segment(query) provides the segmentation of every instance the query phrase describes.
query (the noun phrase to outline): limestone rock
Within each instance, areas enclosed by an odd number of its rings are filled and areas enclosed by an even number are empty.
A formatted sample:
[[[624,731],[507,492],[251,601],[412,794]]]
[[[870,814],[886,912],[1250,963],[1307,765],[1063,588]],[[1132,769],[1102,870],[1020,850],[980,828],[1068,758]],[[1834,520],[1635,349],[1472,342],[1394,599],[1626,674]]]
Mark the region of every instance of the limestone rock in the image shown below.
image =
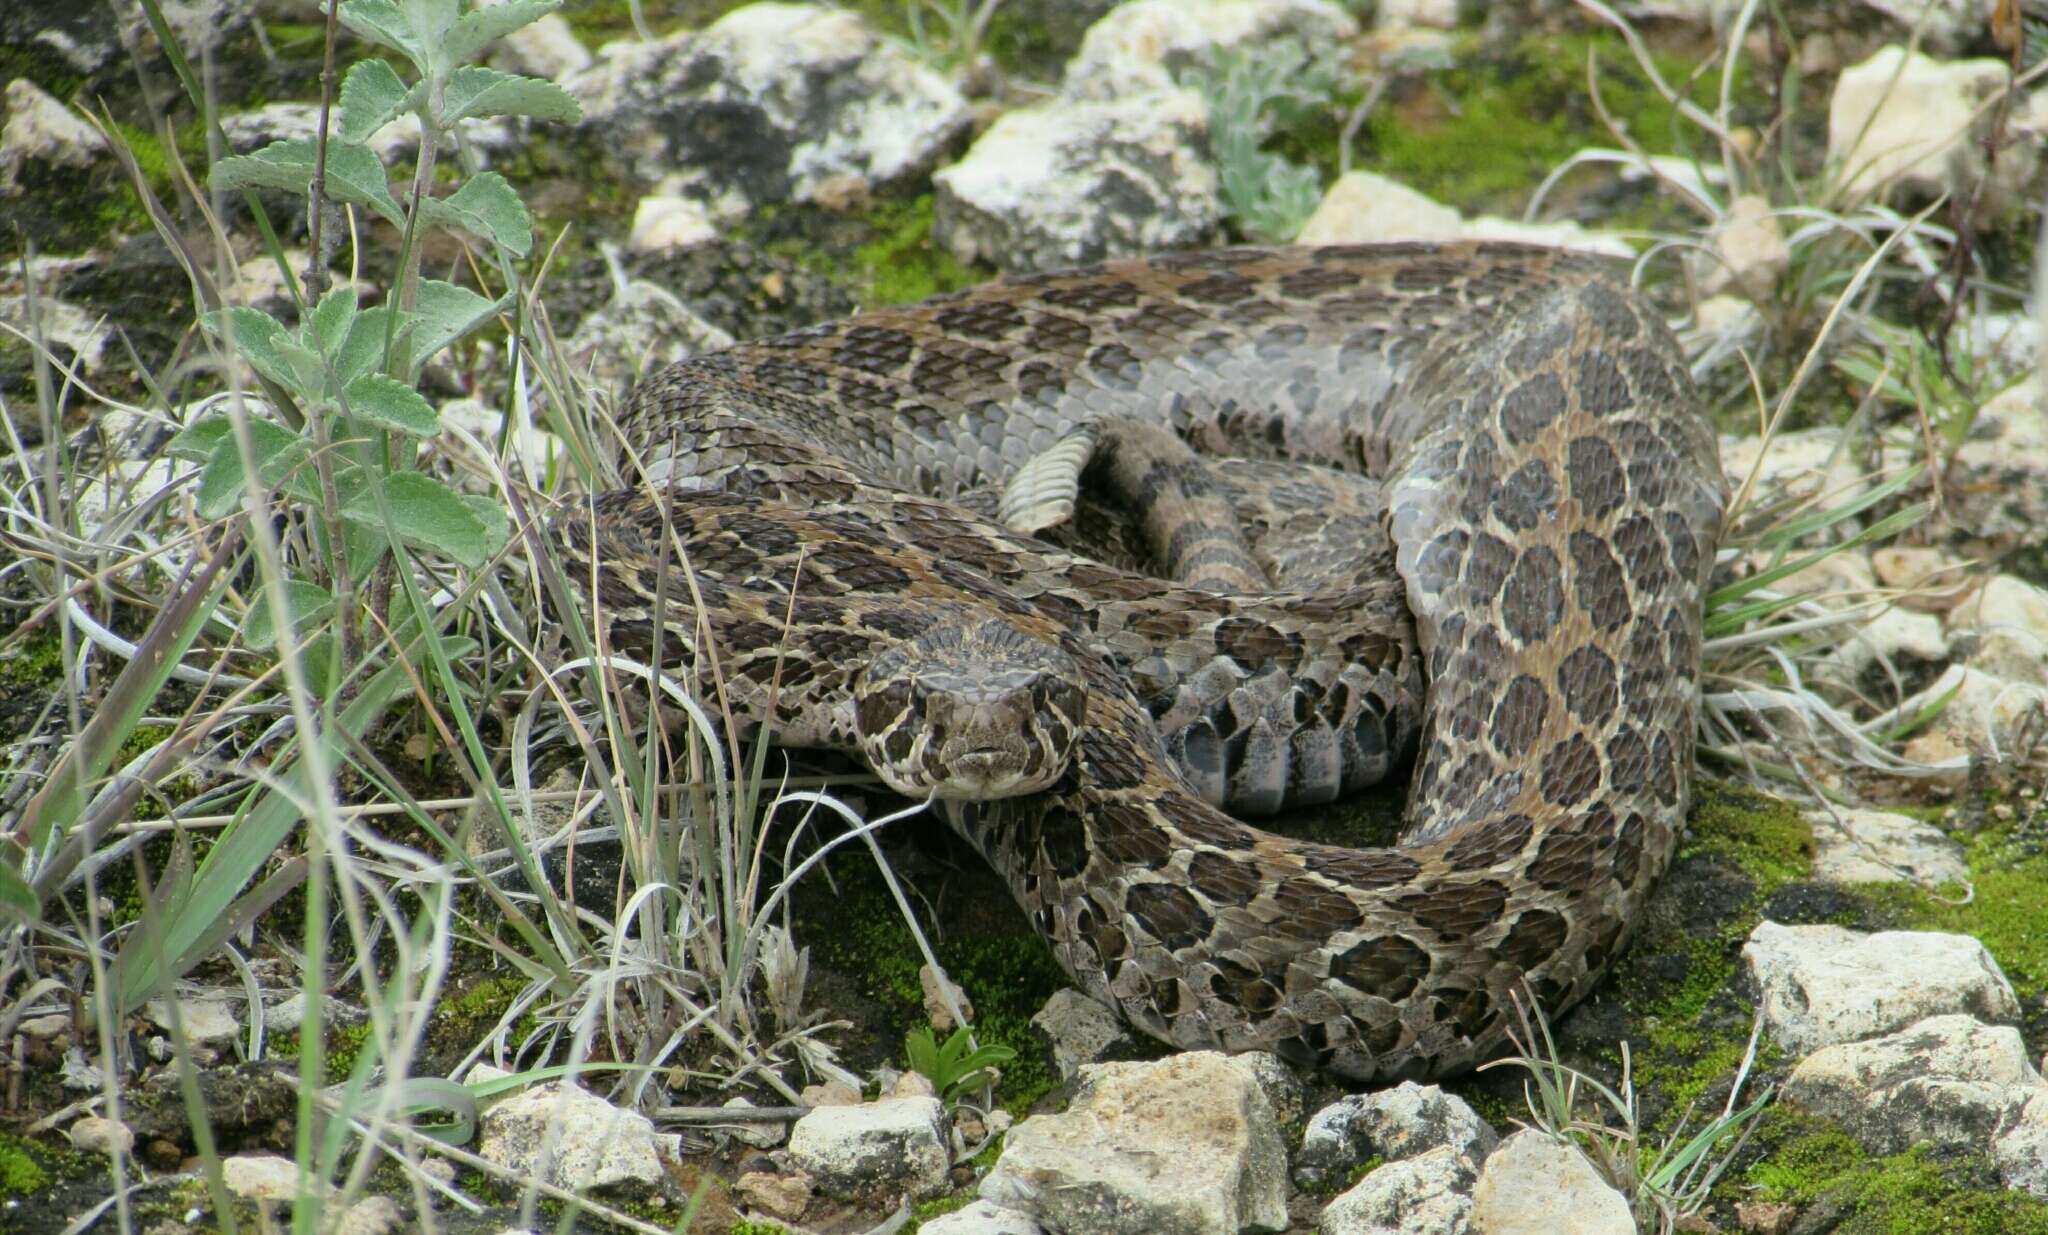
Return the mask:
[[[2030,1099],[2038,1098],[2044,1082],[2030,1063],[2018,1029],[2010,1026],[1989,1026],[1964,1013],[1932,1017],[1884,1037],[1829,1046],[1811,1054],[1794,1068],[1784,1087],[1783,1100],[1836,1121],[1874,1153],[1897,1153],[1924,1139],[1943,1149],[1986,1154],[2001,1133],[2018,1128]],[[2028,1174],[2023,1152],[2011,1153],[2017,1175]]]
[[[1196,244],[1214,235],[1222,215],[1217,174],[1207,152],[1207,111],[1201,99],[1189,91],[1169,89],[1107,101],[1060,101],[1004,113],[961,159],[934,176],[934,238],[964,262],[987,261],[1008,270],[1037,270]]]
[[[1487,1160],[1473,1189],[1470,1228],[1477,1235],[1632,1235],[1637,1230],[1627,1200],[1597,1173],[1589,1161],[1575,1148],[1535,1129],[1525,1129],[1505,1139]]]
[[[1061,92],[1070,99],[1109,100],[1174,88],[1184,70],[1214,68],[1219,50],[1255,51],[1259,46],[1289,39],[1314,52],[1357,35],[1357,21],[1331,0],[1136,0],[1118,6],[1089,28],[1076,55],[1068,62]]]
[[[1043,1235],[1043,1229],[1027,1215],[1000,1207],[987,1200],[977,1200],[959,1210],[925,1221],[918,1229],[920,1235]]]
[[[1907,190],[1923,196],[1965,192],[1988,172],[1979,138],[1990,118],[1979,105],[2007,85],[2008,66],[1995,59],[1942,62],[1895,44],[1842,71],[1830,100],[1827,159],[1842,177],[1841,192],[1852,201]],[[2038,168],[2039,152],[2024,143],[2003,148],[1990,171],[1986,209],[2002,209]]]
[[[1841,883],[1910,881],[1928,887],[1967,880],[1968,872],[1961,845],[1934,825],[1903,815],[1871,809],[1837,808],[1808,812],[1815,839],[1813,870],[1815,878]]]
[[[1319,1110],[1307,1123],[1295,1161],[1295,1180],[1308,1188],[1342,1176],[1374,1155],[1396,1162],[1446,1146],[1474,1164],[1482,1162],[1498,1143],[1498,1136],[1464,1101],[1434,1085],[1421,1085],[1409,1080],[1389,1089],[1349,1095]]]
[[[878,1192],[928,1197],[945,1189],[950,1164],[943,1106],[932,1096],[888,1099],[854,1106],[827,1106],[815,1108],[796,1123],[789,1136],[790,1160],[815,1179],[820,1190],[842,1197]]]
[[[483,1111],[478,1153],[522,1177],[538,1178],[574,1192],[626,1186],[653,1187],[665,1177],[657,1152],[654,1126],[645,1116],[619,1107],[565,1080],[533,1086],[493,1103]]]
[[[1218,1052],[1189,1052],[1157,1062],[1100,1064],[1081,1068],[1079,1089],[1067,1112],[1029,1117],[1009,1133],[1001,1159],[980,1186],[984,1198],[1031,1215],[1049,1229],[1105,1235],[1234,1235],[1241,1231],[1277,1231],[1286,1228],[1286,1154],[1269,1099],[1251,1072]]]
[[[8,83],[0,99],[5,104],[6,122],[0,129],[0,196],[11,196],[20,191],[19,178],[22,171],[33,163],[49,168],[90,169],[109,155],[106,141],[97,130],[27,78],[16,78]]]
[[[1564,247],[1618,257],[1634,257],[1634,249],[1619,237],[1602,236],[1570,221],[1533,223],[1487,215],[1467,220],[1459,212],[1399,182],[1370,172],[1353,170],[1336,179],[1296,237],[1300,244],[1328,244],[1412,241],[1496,240]]]
[[[599,63],[563,83],[585,105],[583,128],[642,180],[707,203],[715,219],[733,219],[760,204],[817,199],[821,193],[845,193],[849,176],[870,187],[899,180],[928,168],[970,121],[967,103],[949,82],[876,33],[853,13],[811,4],[754,3],[733,10],[701,31],[601,49]]]
[[[1969,936],[1929,932],[1859,932],[1832,925],[1785,926],[1765,920],[1753,931],[1741,952],[1747,978],[1755,988],[1768,1033],[1792,1055],[1805,1055],[1827,1046],[1885,1034],[1938,1014],[1964,1012],[1992,1022],[2013,1022],[2020,1016],[2016,996],[1997,964],[1979,941]]]
[[[1062,988],[1052,995],[1041,1010],[1031,1018],[1030,1025],[1048,1040],[1057,1070],[1063,1079],[1070,1079],[1082,1065],[1102,1062],[1132,1042],[1129,1033],[1120,1017],[1100,1003],[1070,988]]]
[[[1318,1225],[1319,1235],[1465,1235],[1474,1205],[1470,1190],[1478,1171],[1472,1160],[1447,1144],[1376,1168],[1324,1207]]]

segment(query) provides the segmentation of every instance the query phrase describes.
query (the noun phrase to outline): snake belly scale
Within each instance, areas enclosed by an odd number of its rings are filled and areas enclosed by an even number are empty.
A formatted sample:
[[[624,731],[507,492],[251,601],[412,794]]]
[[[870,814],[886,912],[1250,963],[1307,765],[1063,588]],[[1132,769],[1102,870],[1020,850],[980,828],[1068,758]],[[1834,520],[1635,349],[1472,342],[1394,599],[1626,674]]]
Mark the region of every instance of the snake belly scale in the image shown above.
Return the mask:
[[[1039,700],[1072,734],[1072,763],[1041,792],[943,803],[951,821],[992,863],[1077,984],[1151,1034],[1186,1048],[1266,1049],[1358,1079],[1436,1075],[1472,1066],[1502,1040],[1512,993],[1525,987],[1551,1012],[1580,997],[1614,955],[1673,851],[1688,801],[1704,589],[1726,500],[1714,443],[1674,341],[1656,315],[1594,260],[1521,246],[1390,246],[1198,251],[1017,278],[680,362],[641,384],[619,415],[621,433],[664,487],[606,496],[556,525],[620,633],[663,631],[670,650],[717,655],[741,713],[791,744],[858,748],[852,690],[890,644],[945,621],[992,622],[1071,658],[1086,693]],[[1229,597],[1132,575],[1052,549],[956,504],[962,494],[1002,486],[1079,430],[1109,417],[1155,420],[1204,453],[1320,464],[1363,472],[1383,485],[1388,565],[1336,591]],[[1312,796],[1384,772],[1419,725],[1407,820],[1396,845],[1336,848],[1258,831],[1211,804],[1172,760],[1173,700],[1214,708],[1203,674],[1227,665],[1226,693],[1281,672],[1304,720],[1288,763]],[[656,586],[656,563],[687,562],[691,583]],[[658,594],[681,616],[652,613]]]

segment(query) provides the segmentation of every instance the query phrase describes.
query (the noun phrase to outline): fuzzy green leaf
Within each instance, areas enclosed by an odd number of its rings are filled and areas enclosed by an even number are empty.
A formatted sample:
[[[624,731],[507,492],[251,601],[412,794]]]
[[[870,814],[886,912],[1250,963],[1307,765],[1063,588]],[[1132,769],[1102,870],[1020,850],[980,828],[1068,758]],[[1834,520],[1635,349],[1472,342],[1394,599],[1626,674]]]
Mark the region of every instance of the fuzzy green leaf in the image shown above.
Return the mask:
[[[493,555],[509,541],[511,533],[510,519],[504,509],[491,499],[482,495],[464,494],[462,499],[471,512],[484,526],[487,541]]]
[[[385,357],[385,334],[393,309],[381,306],[358,313],[347,339],[333,359],[336,380],[345,387],[364,374],[382,369]],[[404,314],[395,335],[395,341],[402,341],[418,323],[417,315]]]
[[[470,179],[448,198],[422,201],[422,218],[427,221],[465,231],[523,257],[530,253],[532,241],[531,217],[516,191],[504,177],[494,172],[484,172]]]
[[[309,192],[319,149],[314,139],[295,139],[275,142],[251,154],[226,158],[215,165],[209,180],[215,189],[270,188],[305,194]],[[403,226],[403,215],[391,194],[382,164],[367,146],[337,138],[329,142],[325,195],[336,202],[368,206],[395,226]]]
[[[501,307],[509,303],[510,295],[493,301],[458,285],[436,280],[422,280],[417,290],[416,305],[421,321],[414,357],[415,362],[423,362],[440,350],[472,332],[495,315]]]
[[[203,460],[210,457],[220,442],[232,432],[231,418],[225,415],[214,415],[198,421],[180,432],[166,445],[165,450],[175,457],[197,460]]]
[[[10,920],[20,923],[32,923],[40,919],[40,905],[33,889],[11,865],[0,861],[0,920]]]
[[[391,529],[406,544],[433,551],[471,568],[482,566],[495,550],[489,531],[458,494],[440,481],[417,472],[398,472],[384,479],[382,492],[391,517]],[[384,527],[374,496],[367,492],[342,507],[344,518],[370,526]]]
[[[442,53],[451,64],[472,60],[482,48],[511,31],[524,27],[560,7],[557,0],[511,0],[489,8],[479,8],[462,15],[449,30],[442,44]]]
[[[289,630],[295,637],[330,617],[334,609],[334,597],[325,589],[309,581],[290,578],[282,583]],[[264,651],[276,646],[279,638],[269,595],[260,595],[247,614],[242,629],[244,644],[253,650]]]
[[[302,338],[323,357],[333,357],[345,343],[357,313],[358,296],[354,286],[339,285],[326,292],[307,319]]]
[[[522,115],[545,121],[576,122],[581,116],[580,106],[572,96],[551,82],[473,66],[456,70],[449,78],[443,99],[443,113],[436,119],[443,124],[452,124],[461,119],[498,115]]]
[[[262,311],[246,306],[237,306],[208,313],[203,321],[208,330],[229,344],[258,372],[302,395],[309,394],[301,378],[309,354],[280,323]],[[316,395],[321,387],[316,380],[309,392]],[[316,374],[318,357],[314,357]]]
[[[251,419],[247,424],[258,485],[266,489],[283,485],[296,496],[310,500],[314,495],[311,485],[294,477],[310,455],[303,438],[271,422]],[[201,473],[195,505],[202,518],[220,518],[236,508],[244,493],[246,476],[238,443],[231,433],[218,442]]]
[[[341,6],[338,15],[339,23],[367,41],[399,51],[407,56],[423,74],[429,67],[427,45],[413,25],[408,13],[388,0],[351,0]]]
[[[336,133],[344,140],[361,143],[394,118],[406,105],[408,88],[386,61],[372,58],[360,61],[351,67],[343,82],[339,98],[339,120]]]
[[[411,386],[381,374],[371,373],[357,378],[347,386],[348,408],[353,417],[374,426],[420,438],[430,438],[438,434],[440,427],[438,414],[431,404]]]

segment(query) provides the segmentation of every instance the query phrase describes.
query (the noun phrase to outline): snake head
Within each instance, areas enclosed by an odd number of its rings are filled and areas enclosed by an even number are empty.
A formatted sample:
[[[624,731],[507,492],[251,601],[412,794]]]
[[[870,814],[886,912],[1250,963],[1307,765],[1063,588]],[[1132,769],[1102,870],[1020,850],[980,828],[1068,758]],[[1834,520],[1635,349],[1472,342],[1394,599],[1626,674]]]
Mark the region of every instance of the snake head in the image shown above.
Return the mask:
[[[1051,787],[1066,771],[1085,711],[1085,689],[1079,667],[1059,647],[995,618],[940,621],[879,653],[859,676],[855,689],[857,731],[862,753],[874,772],[896,792],[915,798],[986,800],[1032,793]]]

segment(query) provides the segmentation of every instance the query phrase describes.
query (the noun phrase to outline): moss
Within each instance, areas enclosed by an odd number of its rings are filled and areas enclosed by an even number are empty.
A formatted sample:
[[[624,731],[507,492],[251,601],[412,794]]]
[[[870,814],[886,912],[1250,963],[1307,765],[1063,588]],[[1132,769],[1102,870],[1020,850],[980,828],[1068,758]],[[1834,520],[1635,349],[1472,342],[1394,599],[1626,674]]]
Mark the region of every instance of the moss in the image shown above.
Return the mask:
[[[1756,880],[1758,895],[1766,896],[1788,883],[1810,876],[1813,844],[1811,826],[1793,805],[1743,787],[1702,777],[1697,784],[1696,801],[1680,856],[1711,856],[1726,861]]]
[[[1999,1187],[1990,1165],[1977,1158],[1943,1158],[1921,1146],[1900,1155],[1868,1156],[1851,1137],[1824,1121],[1789,1108],[1775,1108],[1762,1119],[1754,1147],[1761,1156],[1740,1176],[1746,1193],[1761,1199],[1836,1208],[1840,1219],[1827,1229],[1847,1235],[2048,1235],[2048,1202]]]
[[[45,1156],[44,1151],[29,1142],[0,1134],[0,1197],[28,1197],[39,1193],[50,1186],[51,1178],[40,1159]]]
[[[0,684],[53,688],[64,679],[63,641],[54,627],[46,624],[31,636],[5,644],[5,654],[0,656]]]
[[[932,243],[933,195],[925,193],[909,201],[891,201],[878,204],[867,215],[866,223],[876,231],[876,238],[854,250],[860,278],[874,304],[899,304],[919,301],[939,293],[962,289],[980,282],[984,276]]]
[[[1365,125],[1370,151],[1363,164],[1461,209],[1501,210],[1521,204],[1544,175],[1584,145],[1614,145],[1585,88],[1589,53],[1598,59],[1600,98],[1633,140],[1652,153],[1685,153],[1688,136],[1698,136],[1652,88],[1618,35],[1602,31],[1569,35],[1531,34],[1496,58],[1468,46],[1453,53],[1456,66],[1434,74],[1389,107],[1378,108]],[[1680,89],[1691,79],[1697,62],[1687,56],[1659,55],[1653,58],[1665,81]],[[1748,97],[1748,82],[1738,74],[1737,98]]]

